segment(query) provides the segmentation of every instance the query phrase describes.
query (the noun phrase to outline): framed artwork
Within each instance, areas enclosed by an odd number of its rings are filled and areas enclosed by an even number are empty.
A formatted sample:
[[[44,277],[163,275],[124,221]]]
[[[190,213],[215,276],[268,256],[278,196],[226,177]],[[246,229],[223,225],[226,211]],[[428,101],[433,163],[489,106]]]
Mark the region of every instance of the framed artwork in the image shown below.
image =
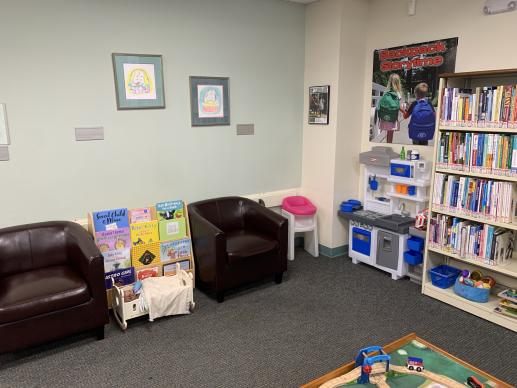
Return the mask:
[[[191,120],[192,126],[203,126],[230,125],[229,81],[229,77],[206,77],[190,76],[190,83],[191,113]]]
[[[6,104],[4,103],[0,103],[0,145],[10,145],[9,131],[7,117],[6,108]]]
[[[113,53],[112,56],[115,84],[117,107],[118,110],[136,109],[154,109],[165,108],[162,55],[131,54]]]
[[[318,124],[329,125],[329,102],[330,88],[329,84],[324,86],[313,86],[309,87],[309,105],[308,124]]]

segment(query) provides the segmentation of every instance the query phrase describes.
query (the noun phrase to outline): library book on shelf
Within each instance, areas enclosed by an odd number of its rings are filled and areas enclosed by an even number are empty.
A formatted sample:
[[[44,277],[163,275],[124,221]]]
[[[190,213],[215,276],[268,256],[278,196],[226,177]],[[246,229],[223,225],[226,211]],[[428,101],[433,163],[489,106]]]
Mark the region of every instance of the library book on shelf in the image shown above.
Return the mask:
[[[501,297],[501,292],[511,292],[517,290],[517,261],[515,253],[515,236],[517,229],[517,69],[501,70],[443,74],[440,78],[434,149],[434,166],[429,199],[430,216],[428,221],[427,240],[424,263],[423,293],[482,318],[517,332],[516,304]],[[477,270],[497,281],[487,303],[480,303],[468,300],[455,293],[453,288],[441,289],[433,285],[428,270],[444,263],[460,269]]]

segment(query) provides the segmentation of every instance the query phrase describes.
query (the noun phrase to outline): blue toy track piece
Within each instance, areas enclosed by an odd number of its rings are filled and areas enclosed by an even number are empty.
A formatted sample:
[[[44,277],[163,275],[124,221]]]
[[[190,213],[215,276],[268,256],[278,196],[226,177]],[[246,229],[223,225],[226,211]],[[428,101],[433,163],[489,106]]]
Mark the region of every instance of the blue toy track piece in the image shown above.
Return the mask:
[[[379,346],[370,346],[360,350],[355,360],[356,367],[361,366],[361,375],[356,382],[359,384],[369,384],[369,373],[366,373],[364,369],[365,366],[371,366],[377,362],[386,362],[386,372],[390,371],[389,370],[389,366],[391,357]],[[369,356],[367,355],[374,352],[379,352],[380,354],[373,356]]]

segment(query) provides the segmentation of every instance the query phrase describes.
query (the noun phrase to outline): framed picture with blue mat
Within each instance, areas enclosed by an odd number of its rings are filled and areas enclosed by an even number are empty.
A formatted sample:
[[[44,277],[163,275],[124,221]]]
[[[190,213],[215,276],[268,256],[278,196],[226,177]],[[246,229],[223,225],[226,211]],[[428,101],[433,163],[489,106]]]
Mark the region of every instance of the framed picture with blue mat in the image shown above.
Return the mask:
[[[225,126],[230,125],[229,77],[212,77],[190,76],[191,121],[192,126]]]

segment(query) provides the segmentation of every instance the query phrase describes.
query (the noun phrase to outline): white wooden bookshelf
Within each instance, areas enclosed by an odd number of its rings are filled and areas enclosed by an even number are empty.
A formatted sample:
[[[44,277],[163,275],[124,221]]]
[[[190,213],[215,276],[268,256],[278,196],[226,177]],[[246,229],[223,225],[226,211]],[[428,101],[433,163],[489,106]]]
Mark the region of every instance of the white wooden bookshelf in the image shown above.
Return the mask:
[[[516,134],[517,132],[517,128],[489,127],[484,127],[460,126],[462,125],[456,126],[442,126],[442,125],[438,127],[440,131],[450,131],[471,132],[494,133],[501,133]]]
[[[477,303],[463,298],[455,294],[452,288],[444,289],[436,287],[429,281],[422,284],[423,293],[428,296],[432,297],[453,306],[477,316],[497,324],[513,331],[517,331],[517,320],[513,318],[498,314],[493,311],[499,302],[499,298],[491,294],[490,300],[486,303]]]
[[[436,168],[435,171],[439,173],[444,173],[444,174],[464,176],[480,178],[503,181],[517,182],[517,176],[510,176],[493,174],[481,173],[466,171],[450,169],[442,168]]]
[[[495,226],[513,230],[517,230],[517,224],[513,223],[509,223],[496,221],[485,218],[481,215],[468,215],[458,211],[448,210],[441,207],[437,205],[431,204],[431,208],[434,213],[438,213],[446,215],[460,218],[476,222],[483,223]]]
[[[422,286],[422,293],[436,299],[511,330],[517,332],[517,319],[499,314],[493,311],[498,306],[500,298],[495,294],[503,288],[517,288],[517,258],[514,251],[514,257],[506,264],[495,266],[476,260],[464,257],[444,249],[438,248],[427,243],[424,258]],[[467,88],[481,86],[488,86],[504,84],[517,84],[517,69],[444,74],[440,76],[439,93],[437,114],[436,135],[434,150],[434,160],[436,161],[439,145],[438,136],[440,132],[455,131],[517,134],[517,129],[513,128],[468,126],[463,124],[455,125],[441,125],[439,121],[443,91],[447,87]],[[498,284],[492,291],[490,299],[487,303],[477,303],[466,299],[454,293],[453,288],[443,289],[433,286],[428,270],[440,264],[447,264],[462,269],[479,269],[483,274],[492,276]],[[430,218],[438,214],[442,214],[517,231],[517,223],[498,222],[476,214],[468,214],[432,204],[432,195],[430,195],[429,206],[431,213],[428,224],[429,231]],[[430,193],[434,192],[434,181],[436,173],[484,178],[493,180],[517,182],[517,177],[511,176],[457,170],[440,167],[433,169]]]
[[[457,261],[459,261],[478,267],[487,269],[494,272],[510,276],[517,276],[517,261],[515,257],[507,263],[499,265],[492,265],[484,263],[480,261],[462,257],[458,254],[451,252],[447,250],[434,247],[427,248],[432,251],[441,255],[447,256]]]

